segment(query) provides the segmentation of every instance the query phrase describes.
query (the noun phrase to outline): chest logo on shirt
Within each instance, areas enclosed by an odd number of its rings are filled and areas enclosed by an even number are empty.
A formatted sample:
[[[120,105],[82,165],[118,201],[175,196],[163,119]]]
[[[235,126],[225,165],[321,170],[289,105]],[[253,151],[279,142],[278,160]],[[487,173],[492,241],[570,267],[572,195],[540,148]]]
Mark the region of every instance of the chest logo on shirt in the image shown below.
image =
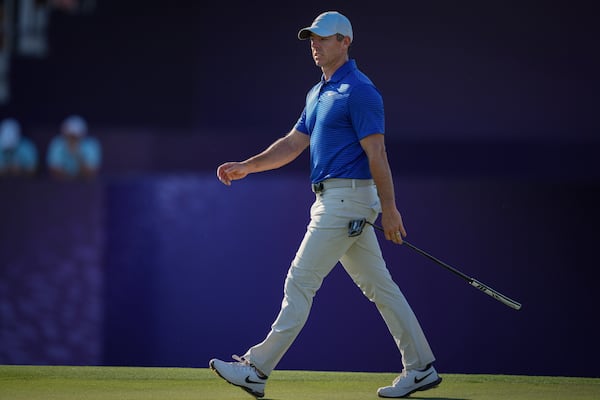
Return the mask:
[[[331,87],[327,90],[326,90],[322,93],[322,97],[324,97],[328,100],[335,100],[344,98],[348,96],[349,94],[350,85],[345,83],[343,83],[336,87]]]
[[[338,89],[339,94],[340,93],[343,93],[347,91],[349,89],[350,85],[348,84],[341,84]]]

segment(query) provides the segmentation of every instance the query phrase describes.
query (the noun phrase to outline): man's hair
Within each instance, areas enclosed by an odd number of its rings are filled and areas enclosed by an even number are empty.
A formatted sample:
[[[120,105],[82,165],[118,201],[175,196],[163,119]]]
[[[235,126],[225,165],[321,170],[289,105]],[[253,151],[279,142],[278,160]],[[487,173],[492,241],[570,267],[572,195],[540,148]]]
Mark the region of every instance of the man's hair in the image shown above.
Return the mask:
[[[343,41],[345,37],[345,36],[339,33],[336,33],[336,40],[339,42]],[[349,54],[350,48],[349,46],[348,50],[348,54]]]

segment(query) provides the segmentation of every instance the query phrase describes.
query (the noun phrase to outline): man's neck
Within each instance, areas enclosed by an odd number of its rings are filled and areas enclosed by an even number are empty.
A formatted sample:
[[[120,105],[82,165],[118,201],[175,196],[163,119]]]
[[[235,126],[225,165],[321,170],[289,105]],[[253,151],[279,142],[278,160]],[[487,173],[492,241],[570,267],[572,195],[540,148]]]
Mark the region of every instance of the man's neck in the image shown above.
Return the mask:
[[[346,57],[344,58],[340,58],[337,62],[327,66],[322,67],[322,71],[325,81],[329,81],[333,75],[340,67],[346,63],[349,59],[350,58]]]

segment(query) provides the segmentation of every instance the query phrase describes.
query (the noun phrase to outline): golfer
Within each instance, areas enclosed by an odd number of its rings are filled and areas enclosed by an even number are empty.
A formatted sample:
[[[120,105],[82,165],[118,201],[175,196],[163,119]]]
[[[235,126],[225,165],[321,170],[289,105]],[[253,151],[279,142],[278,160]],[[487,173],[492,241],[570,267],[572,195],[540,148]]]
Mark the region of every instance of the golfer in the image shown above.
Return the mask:
[[[393,182],[384,144],[384,110],[382,98],[371,80],[358,69],[355,60],[349,58],[348,51],[353,39],[351,23],[344,15],[333,11],[320,14],[310,26],[300,30],[298,36],[300,40],[309,39],[314,63],[322,70],[322,79],[307,93],[305,107],[293,129],[262,152],[242,162],[228,162],[218,166],[217,175],[220,181],[227,185],[250,174],[282,167],[297,158],[306,148],[310,148],[311,181],[315,199],[310,211],[311,218],[305,235],[287,273],[281,309],[265,340],[247,350],[242,357],[234,356],[235,362],[227,362],[216,359],[210,360],[209,365],[220,377],[257,397],[263,397],[268,377],[289,348],[307,321],[314,297],[323,280],[339,261],[368,299],[375,303],[399,349],[403,370],[390,386],[380,388],[377,393],[381,397],[401,397],[437,386],[442,381],[433,366],[434,356],[414,313],[388,271],[373,228],[367,229],[360,236],[348,237],[348,225],[351,220],[363,218],[373,222],[380,213],[386,239],[400,245],[406,234],[401,215],[396,206]]]

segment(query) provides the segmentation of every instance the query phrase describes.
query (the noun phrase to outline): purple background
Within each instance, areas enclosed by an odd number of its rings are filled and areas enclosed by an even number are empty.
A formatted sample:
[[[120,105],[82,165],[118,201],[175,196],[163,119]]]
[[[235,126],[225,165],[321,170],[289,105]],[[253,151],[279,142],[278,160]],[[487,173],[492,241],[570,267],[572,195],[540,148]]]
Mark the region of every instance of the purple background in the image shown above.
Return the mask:
[[[263,338],[279,307],[285,273],[305,230],[312,196],[308,188],[306,154],[283,170],[250,177],[226,189],[213,176],[218,162],[250,156],[290,129],[300,112],[306,90],[320,77],[308,53],[308,44],[295,39],[297,30],[325,8],[344,11],[354,23],[356,40],[350,53],[381,89],[386,103],[388,148],[398,196],[411,242],[524,304],[520,312],[505,307],[409,249],[382,243],[389,267],[422,322],[443,372],[502,373],[599,376],[596,323],[598,264],[595,253],[600,215],[599,121],[594,113],[598,102],[595,16],[587,2],[377,2],[303,2],[265,8],[258,3],[234,2],[208,6],[179,0],[166,9],[158,1],[135,2],[99,1],[95,14],[86,16],[53,15],[49,29],[51,52],[45,60],[15,57],[12,64],[12,103],[0,107],[0,113],[21,119],[25,131],[44,150],[63,116],[74,111],[87,117],[93,134],[103,142],[105,158],[101,175],[96,182],[59,184],[50,181],[43,166],[32,181],[0,181],[0,364],[34,364],[206,366],[209,358],[239,353]],[[307,326],[278,368],[286,369],[393,371],[400,368],[397,352],[377,311],[338,267],[319,291]]]

